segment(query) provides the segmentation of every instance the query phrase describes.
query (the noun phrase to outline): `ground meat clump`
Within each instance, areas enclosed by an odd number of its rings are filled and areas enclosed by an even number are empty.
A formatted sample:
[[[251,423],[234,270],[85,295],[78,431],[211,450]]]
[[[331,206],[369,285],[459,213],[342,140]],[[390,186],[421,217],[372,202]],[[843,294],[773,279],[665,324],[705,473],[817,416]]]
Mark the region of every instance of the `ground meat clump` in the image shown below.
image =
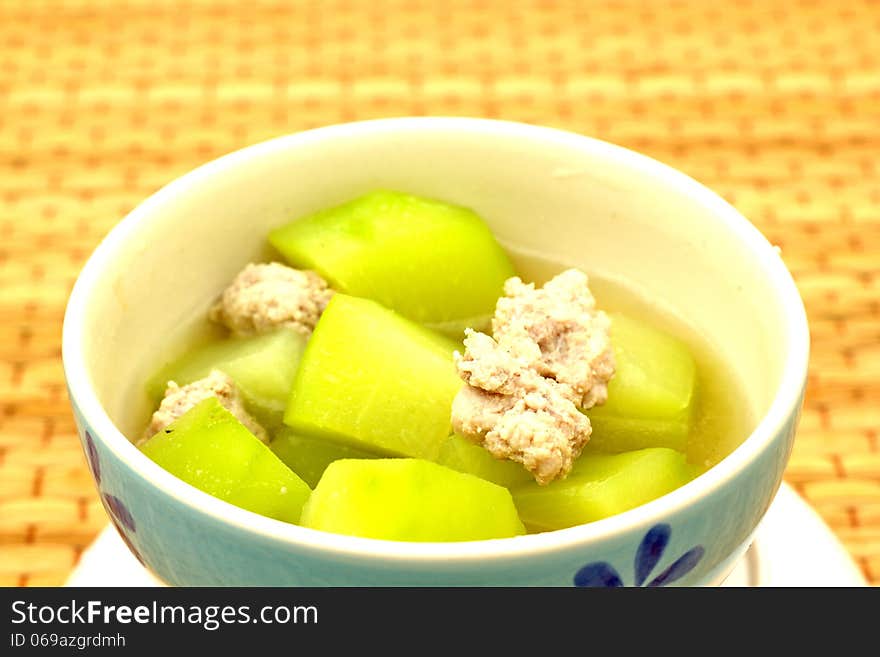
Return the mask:
[[[169,381],[164,397],[158,409],[154,414],[140,444],[164,429],[172,422],[202,401],[213,396],[252,433],[265,444],[269,441],[266,430],[248,413],[244,407],[240,392],[232,379],[220,370],[212,370],[208,376],[187,385],[179,386],[173,381]]]
[[[590,420],[578,410],[602,403],[607,399],[607,384],[615,370],[609,335],[610,323],[607,316],[597,309],[584,273],[569,269],[538,289],[514,277],[505,282],[505,296],[498,301],[492,324],[494,337],[470,330],[466,331],[464,354],[455,353],[456,370],[465,383],[452,404],[452,425],[457,432],[480,444],[497,458],[521,462],[541,485],[566,476],[591,436]]]
[[[516,350],[517,340],[497,342],[487,335],[468,330],[465,342],[465,354],[455,354],[459,373],[466,382],[452,403],[452,425],[457,432],[478,442],[496,458],[512,460],[523,464],[541,485],[565,476],[591,435],[591,426],[587,417],[578,411],[574,401],[577,395],[571,386],[540,375],[528,365],[528,359]]]
[[[536,288],[534,284],[524,284],[517,276],[507,280],[504,286],[505,296],[498,300],[492,325],[494,337],[500,340],[506,338],[528,339],[536,344],[540,355],[530,364],[542,375],[570,385],[579,396],[578,406],[584,409],[606,402],[607,396],[607,384],[613,375],[615,364],[609,336],[610,320],[604,312],[597,310],[595,300],[588,286],[588,277],[579,270],[569,269],[556,276],[541,288]]]
[[[455,358],[459,376],[470,386],[489,392],[512,395],[523,386],[522,377],[532,378],[535,372],[530,369],[530,364],[541,355],[537,347],[531,340],[523,340],[514,335],[501,339],[501,345],[488,335],[466,328],[464,342],[466,349],[463,355],[457,354]]]
[[[294,269],[278,263],[248,264],[236,277],[209,312],[210,319],[226,325],[235,335],[247,336],[265,333],[283,326],[292,327],[307,336],[311,334],[320,316],[333,294],[325,280],[313,271]]]

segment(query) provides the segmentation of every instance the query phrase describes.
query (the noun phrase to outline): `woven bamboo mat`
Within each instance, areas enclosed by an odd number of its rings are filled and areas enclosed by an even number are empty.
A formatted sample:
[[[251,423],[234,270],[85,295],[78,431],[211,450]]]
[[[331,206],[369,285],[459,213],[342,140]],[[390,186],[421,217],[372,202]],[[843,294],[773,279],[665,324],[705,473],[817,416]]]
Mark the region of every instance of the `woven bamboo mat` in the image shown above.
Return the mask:
[[[0,585],[59,585],[105,520],[81,455],[67,403],[60,360],[60,326],[66,298],[76,274],[97,242],[128,210],[160,186],[208,159],[269,137],[330,123],[383,116],[438,114],[499,117],[566,128],[634,148],[681,169],[724,195],[780,247],[805,299],[813,336],[811,376],[799,438],[786,477],[836,531],[871,582],[880,585],[880,165],[880,3],[865,1],[638,2],[634,1],[338,1],[312,2],[177,0],[0,0],[0,518]]]

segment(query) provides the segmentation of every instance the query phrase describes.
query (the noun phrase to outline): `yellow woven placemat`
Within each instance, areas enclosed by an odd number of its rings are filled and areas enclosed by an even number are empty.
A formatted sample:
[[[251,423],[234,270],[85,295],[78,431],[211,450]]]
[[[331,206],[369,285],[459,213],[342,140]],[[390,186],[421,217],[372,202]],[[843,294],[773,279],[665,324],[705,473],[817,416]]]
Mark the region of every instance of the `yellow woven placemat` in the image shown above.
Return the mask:
[[[158,187],[210,158],[263,139],[324,124],[372,117],[428,114],[490,116],[561,127],[632,147],[681,169],[724,195],[780,247],[806,302],[812,328],[812,367],[801,429],[786,477],[831,525],[872,583],[880,584],[880,225],[880,3],[849,1],[640,2],[327,0],[310,2],[178,0],[0,0],[0,585],[60,584],[105,520],[81,455],[66,397],[60,359],[60,326],[66,298],[76,274],[97,242],[126,212]]]

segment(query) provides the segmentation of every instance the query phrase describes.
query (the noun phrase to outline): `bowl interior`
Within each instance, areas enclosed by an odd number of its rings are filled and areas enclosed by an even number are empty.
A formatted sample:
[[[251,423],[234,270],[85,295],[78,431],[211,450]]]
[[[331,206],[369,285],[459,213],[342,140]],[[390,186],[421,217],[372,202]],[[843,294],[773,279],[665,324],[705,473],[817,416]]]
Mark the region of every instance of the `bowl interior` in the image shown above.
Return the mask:
[[[484,217],[504,246],[560,261],[619,284],[683,319],[713,345],[742,385],[748,416],[760,419],[768,410],[780,385],[790,350],[787,338],[798,318],[792,311],[791,283],[773,248],[725,202],[685,176],[625,149],[558,131],[501,122],[453,119],[401,119],[338,126],[273,140],[217,160],[172,183],[139,206],[108,238],[92,271],[83,300],[79,352],[97,399],[118,428],[130,437],[139,436],[149,409],[142,382],[167,355],[168,348],[247,262],[267,257],[265,236],[272,227],[379,187],[397,189],[469,206]]]

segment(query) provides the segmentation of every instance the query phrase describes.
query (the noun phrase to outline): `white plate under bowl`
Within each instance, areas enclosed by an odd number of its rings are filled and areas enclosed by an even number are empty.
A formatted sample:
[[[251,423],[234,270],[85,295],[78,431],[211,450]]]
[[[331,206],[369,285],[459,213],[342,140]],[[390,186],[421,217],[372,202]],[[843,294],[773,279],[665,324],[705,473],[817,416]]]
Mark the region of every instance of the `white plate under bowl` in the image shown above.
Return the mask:
[[[841,587],[866,586],[866,581],[844,547],[814,510],[805,503],[789,485],[783,483],[775,499],[758,528],[752,545],[722,586],[733,587]],[[131,554],[113,528],[108,525],[84,553],[65,586],[82,587],[129,587],[162,585]]]

